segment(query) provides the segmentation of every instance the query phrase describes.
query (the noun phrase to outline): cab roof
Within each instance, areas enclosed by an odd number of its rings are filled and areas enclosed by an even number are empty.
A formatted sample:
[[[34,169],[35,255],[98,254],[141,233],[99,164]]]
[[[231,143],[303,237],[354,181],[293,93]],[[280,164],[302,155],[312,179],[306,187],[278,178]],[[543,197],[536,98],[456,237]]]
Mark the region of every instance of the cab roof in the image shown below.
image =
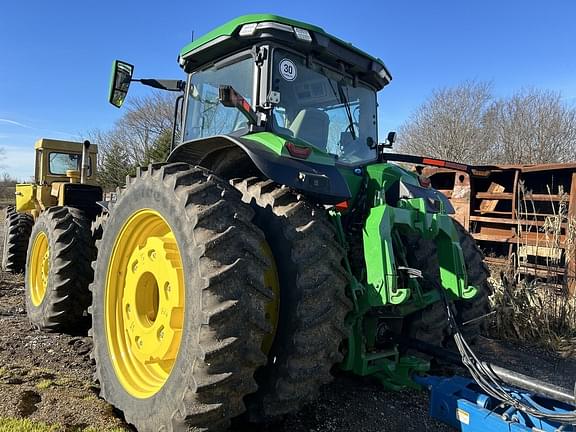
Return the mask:
[[[286,44],[305,54],[311,54],[325,61],[345,62],[350,72],[356,73],[379,89],[389,83],[392,77],[381,59],[374,57],[351,44],[329,34],[319,27],[299,21],[271,14],[252,14],[238,17],[220,26],[185,46],[180,52],[179,63],[187,73],[225,56],[251,46],[260,41],[266,40]],[[310,36],[310,40],[301,38],[301,30],[305,30]]]
[[[41,138],[35,142],[35,149],[41,149],[50,150],[67,153],[76,153],[81,154],[83,144],[79,142],[66,141],[53,139]],[[89,153],[98,153],[98,146],[95,144],[91,144],[89,148]]]

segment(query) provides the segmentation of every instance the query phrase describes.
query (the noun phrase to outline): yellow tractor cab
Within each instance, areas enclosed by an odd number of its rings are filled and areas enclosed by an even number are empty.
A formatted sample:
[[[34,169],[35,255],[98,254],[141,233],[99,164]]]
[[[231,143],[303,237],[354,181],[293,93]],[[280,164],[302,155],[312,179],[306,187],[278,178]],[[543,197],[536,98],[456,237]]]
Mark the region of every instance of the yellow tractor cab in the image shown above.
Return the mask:
[[[33,183],[17,184],[16,189],[16,211],[30,213],[35,220],[43,210],[55,206],[71,206],[82,209],[90,213],[98,210],[96,202],[102,200],[102,190],[97,184],[96,176],[97,146],[86,141],[82,143],[42,138],[35,143],[35,171]]]
[[[34,182],[16,185],[16,206],[10,206],[5,209],[4,246],[2,257],[2,266],[5,271],[25,273],[25,299],[28,318],[34,326],[51,331],[78,331],[88,325],[89,319],[86,310],[92,299],[87,287],[92,280],[91,262],[96,254],[91,226],[102,211],[100,204],[103,194],[96,178],[97,147],[86,141],[82,143],[40,138],[35,144],[35,167]]]

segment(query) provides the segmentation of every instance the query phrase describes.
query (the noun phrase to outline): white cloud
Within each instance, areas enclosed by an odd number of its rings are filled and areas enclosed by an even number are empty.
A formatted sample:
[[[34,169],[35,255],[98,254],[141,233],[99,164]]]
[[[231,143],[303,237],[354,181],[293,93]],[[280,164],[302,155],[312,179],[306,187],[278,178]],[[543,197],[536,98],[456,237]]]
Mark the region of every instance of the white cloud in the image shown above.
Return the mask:
[[[34,129],[31,127],[16,121],[8,119],[2,118],[0,118],[0,122],[7,123],[13,125],[19,126],[20,127],[30,129]]]
[[[66,139],[79,139],[80,137],[79,135],[63,131],[48,129],[41,127],[36,127],[32,126],[13,120],[5,118],[0,118],[0,123],[4,123],[10,125],[16,126],[27,129],[37,131],[44,133],[48,133],[62,136]]]

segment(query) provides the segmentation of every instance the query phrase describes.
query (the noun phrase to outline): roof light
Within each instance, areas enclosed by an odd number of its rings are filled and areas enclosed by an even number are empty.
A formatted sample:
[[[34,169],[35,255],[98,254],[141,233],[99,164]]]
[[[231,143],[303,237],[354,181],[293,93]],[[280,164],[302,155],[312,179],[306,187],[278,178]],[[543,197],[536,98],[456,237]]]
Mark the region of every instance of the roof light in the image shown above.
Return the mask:
[[[300,28],[290,26],[285,24],[274,22],[262,22],[258,23],[252,23],[246,24],[242,26],[239,32],[239,36],[243,37],[255,35],[256,31],[267,29],[271,29],[294,33],[297,39],[308,42],[312,42],[312,38],[308,30]]]
[[[246,24],[241,27],[239,34],[241,36],[250,36],[254,34],[258,25],[258,23],[249,23],[251,24]]]
[[[258,30],[263,29],[272,29],[289,32],[292,32],[292,27],[287,25],[275,22],[262,22],[258,24]]]
[[[294,32],[297,39],[302,40],[308,42],[312,42],[312,38],[308,30],[303,29],[296,27],[294,27]]]

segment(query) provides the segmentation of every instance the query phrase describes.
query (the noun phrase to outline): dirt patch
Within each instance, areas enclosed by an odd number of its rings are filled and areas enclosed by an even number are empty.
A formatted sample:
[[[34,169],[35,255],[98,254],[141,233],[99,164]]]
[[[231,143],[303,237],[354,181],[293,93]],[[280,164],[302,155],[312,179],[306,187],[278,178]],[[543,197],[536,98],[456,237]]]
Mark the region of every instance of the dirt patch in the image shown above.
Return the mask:
[[[87,337],[43,333],[32,328],[26,318],[23,300],[23,282],[21,277],[0,273],[0,417],[25,417],[51,424],[56,423],[63,425],[63,430],[80,430],[90,426],[99,431],[117,427],[129,428],[111,407],[98,397],[99,389],[92,379],[93,367],[90,360],[91,340]],[[333,383],[323,388],[319,399],[298,412],[288,416],[282,422],[261,427],[261,432],[303,432],[307,431],[340,432],[362,429],[367,432],[398,431],[452,431],[453,429],[430,419],[427,413],[429,396],[421,391],[386,392],[375,382],[339,374]],[[576,362],[536,348],[523,347],[509,343],[483,339],[477,351],[487,360],[571,389],[576,371]]]
[[[50,423],[57,423],[63,426],[64,430],[81,430],[86,427],[91,426],[97,430],[126,426],[108,404],[98,398],[99,389],[94,385],[92,377],[93,372],[89,355],[91,348],[91,339],[83,337],[44,333],[32,328],[26,317],[23,298],[23,277],[0,273],[0,417],[23,417]]]
[[[22,277],[0,273],[0,418],[27,418],[51,424],[60,424],[63,431],[80,431],[86,429],[104,431],[114,428],[130,429],[112,407],[98,397],[99,388],[93,381],[93,367],[89,355],[92,345],[89,337],[43,333],[32,328],[27,319],[24,306],[24,286]],[[430,419],[428,415],[428,397],[425,392],[407,391],[392,393],[384,392],[378,383],[339,373],[334,382],[324,387],[317,401],[308,405],[298,412],[284,418],[282,422],[261,427],[260,432],[339,432],[361,430],[367,432],[406,431],[453,431],[453,429]],[[564,359],[557,355],[535,348],[523,347],[509,343],[483,339],[477,351],[487,360],[523,373],[572,389],[576,373],[576,359]],[[245,428],[236,427],[236,431],[256,431],[255,427]]]

